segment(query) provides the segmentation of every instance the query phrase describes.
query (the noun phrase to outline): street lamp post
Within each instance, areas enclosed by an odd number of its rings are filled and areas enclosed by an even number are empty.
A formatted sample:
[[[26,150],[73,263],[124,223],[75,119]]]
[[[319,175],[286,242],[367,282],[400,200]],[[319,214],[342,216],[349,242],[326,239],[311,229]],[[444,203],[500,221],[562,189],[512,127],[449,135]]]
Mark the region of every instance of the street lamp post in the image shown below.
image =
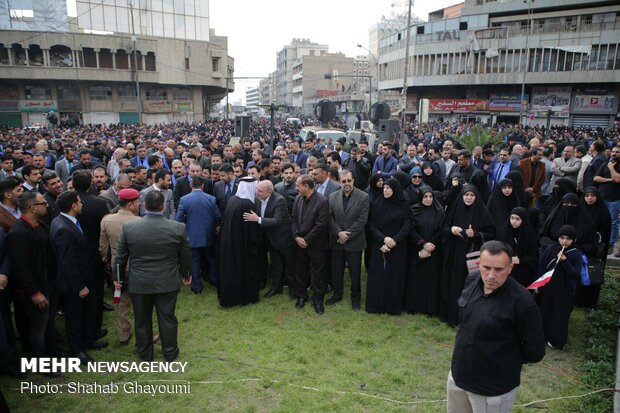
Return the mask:
[[[523,73],[521,87],[520,104],[519,123],[524,122],[523,118],[524,112],[524,98],[526,75],[529,64],[529,54],[530,56],[529,47],[529,36],[531,29],[531,4],[536,0],[523,0],[523,2],[528,4],[528,16],[527,20],[528,24],[526,35],[525,45],[526,57],[526,61]],[[530,98],[531,101],[531,95]]]
[[[408,0],[408,7],[407,26],[406,31],[405,54],[404,68],[403,79],[403,84],[402,95],[403,103],[402,124],[400,136],[399,149],[402,149],[402,145],[404,141],[404,137],[406,122],[407,94],[408,82],[409,52],[410,39],[411,17],[411,12],[413,0]]]
[[[377,78],[376,82],[377,88],[377,101],[379,101],[379,63],[377,58],[373,52],[360,44],[357,44],[357,47],[366,50],[373,58],[375,62],[376,66],[376,74]],[[372,75],[370,78],[370,82],[369,86],[370,90],[369,97],[369,105],[368,110],[369,116],[372,104]]]

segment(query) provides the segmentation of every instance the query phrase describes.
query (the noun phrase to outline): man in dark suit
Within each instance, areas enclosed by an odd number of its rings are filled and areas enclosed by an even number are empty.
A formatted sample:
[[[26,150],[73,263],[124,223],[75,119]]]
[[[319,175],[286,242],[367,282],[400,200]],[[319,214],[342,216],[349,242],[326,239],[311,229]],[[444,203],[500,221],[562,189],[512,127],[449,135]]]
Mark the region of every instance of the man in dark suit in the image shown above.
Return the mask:
[[[290,161],[300,166],[301,170],[302,169],[306,168],[306,163],[309,156],[304,152],[301,149],[299,142],[295,141],[291,143],[291,153],[289,156]]]
[[[361,301],[361,272],[362,252],[366,248],[365,227],[369,212],[369,198],[367,194],[354,186],[354,180],[352,172],[348,170],[343,170],[340,175],[342,189],[333,193],[329,197],[330,213],[330,233],[329,244],[331,255],[331,277],[334,293],[327,301],[326,305],[332,305],[342,300],[343,296],[345,263],[348,264],[351,280],[351,303],[353,310],[359,310]]]
[[[295,308],[302,309],[308,298],[307,290],[311,280],[314,293],[313,300],[315,311],[319,314],[324,314],[324,305],[323,301],[326,287],[326,262],[328,242],[329,208],[329,202],[324,196],[316,192],[314,180],[308,175],[301,175],[295,183],[299,194],[294,203],[292,218],[292,227],[294,239],[297,245],[296,252],[296,292],[298,299]],[[312,278],[309,269],[311,263],[313,270]]]
[[[192,259],[192,278],[193,282],[192,291],[196,294],[202,293],[201,270],[205,261],[208,266],[208,278],[213,285],[217,284],[217,271],[215,250],[216,240],[216,229],[220,224],[222,218],[214,196],[208,194],[203,191],[204,179],[200,176],[195,176],[191,181],[192,192],[182,197],[176,215],[176,221],[184,223],[186,227]]]
[[[541,148],[537,148],[531,152],[531,157],[519,161],[519,166],[523,175],[528,208],[532,208],[535,205],[535,201],[541,198],[541,189],[545,179],[546,168],[545,164],[541,162],[543,152]]]
[[[56,348],[55,343],[48,343],[50,347],[46,346],[46,336],[47,326],[50,319],[49,307],[52,300],[48,286],[47,260],[52,258],[47,256],[49,237],[49,231],[43,221],[47,213],[47,202],[38,191],[25,191],[19,198],[21,217],[13,226],[7,235],[6,240],[7,251],[11,260],[11,282],[14,299],[16,303],[15,311],[22,311],[27,323],[28,343],[35,357],[45,357],[49,355],[47,349]],[[53,339],[52,335],[47,339]]]
[[[58,289],[64,300],[65,306],[67,339],[71,354],[79,358],[83,364],[94,360],[86,353],[86,349],[100,349],[106,347],[107,343],[96,342],[96,337],[99,327],[97,323],[97,312],[100,305],[92,292],[99,281],[95,273],[90,249],[82,228],[77,218],[82,211],[83,205],[76,191],[65,191],[58,196],[57,202],[60,213],[52,222],[50,234],[53,249],[57,259],[58,267]]]
[[[177,209],[181,198],[188,194],[192,191],[190,183],[195,176],[202,176],[202,168],[197,161],[193,160],[190,164],[188,168],[188,176],[178,179],[173,189],[173,201],[176,210]]]
[[[18,177],[13,176],[2,180],[0,180],[0,225],[4,230],[7,233],[20,216],[18,205],[18,199],[20,195],[24,190],[21,181]]]
[[[218,208],[223,216],[228,201],[232,196],[236,194],[237,188],[239,183],[238,179],[236,179],[232,165],[228,164],[224,164],[219,167],[220,176],[220,180],[214,183],[213,194],[216,199]]]
[[[145,197],[145,216],[140,220],[124,224],[117,248],[117,253],[113,269],[120,269],[121,284],[125,279],[126,263],[130,260],[128,293],[130,293],[134,310],[137,351],[142,360],[153,361],[153,331],[152,320],[153,306],[156,310],[163,354],[168,362],[175,360],[179,353],[177,338],[178,332],[178,323],[175,313],[176,302],[180,284],[179,275],[183,276],[183,285],[190,285],[192,281],[190,253],[184,224],[164,218],[164,195],[158,191],[151,191]],[[121,288],[117,282],[114,287]]]
[[[137,155],[134,157],[130,159],[131,165],[131,166],[135,168],[135,167],[140,165],[144,166],[148,168],[148,162],[147,151],[146,147],[142,144],[139,144],[136,149]]]
[[[103,310],[109,311],[113,311],[112,307],[104,303],[104,286],[106,277],[103,264],[99,253],[100,231],[101,219],[110,212],[109,211],[105,201],[97,196],[88,192],[92,182],[92,177],[89,171],[81,170],[73,173],[72,177],[73,187],[79,196],[83,206],[83,210],[77,218],[81,226],[90,252],[93,269],[97,281],[91,293],[98,302],[97,315],[96,321],[97,327],[97,338],[101,338],[107,334],[107,329],[101,329],[103,318]]]
[[[258,222],[271,259],[273,277],[272,282],[272,287],[263,297],[269,298],[282,293],[284,276],[288,279],[289,295],[293,299],[295,290],[295,244],[290,230],[291,226],[291,219],[285,198],[274,190],[273,182],[266,180],[259,183],[257,190],[256,212],[244,213],[244,221]]]

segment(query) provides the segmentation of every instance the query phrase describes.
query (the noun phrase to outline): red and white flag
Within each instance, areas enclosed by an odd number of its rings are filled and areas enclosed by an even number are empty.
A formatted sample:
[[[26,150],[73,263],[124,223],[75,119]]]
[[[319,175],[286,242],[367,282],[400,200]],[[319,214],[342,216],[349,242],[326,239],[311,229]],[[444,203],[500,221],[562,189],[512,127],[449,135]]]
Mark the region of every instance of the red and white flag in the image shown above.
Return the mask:
[[[547,284],[551,279],[555,270],[555,268],[553,268],[553,269],[545,273],[535,281],[529,286],[526,288],[531,289],[535,289],[543,286]]]

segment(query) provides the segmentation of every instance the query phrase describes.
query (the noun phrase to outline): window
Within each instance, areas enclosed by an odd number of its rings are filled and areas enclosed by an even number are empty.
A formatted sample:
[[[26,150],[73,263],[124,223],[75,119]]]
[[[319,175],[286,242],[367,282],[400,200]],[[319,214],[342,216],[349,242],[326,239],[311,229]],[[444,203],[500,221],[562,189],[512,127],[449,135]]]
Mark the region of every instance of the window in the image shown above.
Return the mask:
[[[33,10],[19,9],[10,9],[10,19],[14,21],[31,22],[35,21],[34,20],[34,15]]]
[[[165,89],[161,88],[152,88],[146,91],[146,100],[167,100],[167,92]]]
[[[219,72],[219,58],[212,58],[212,72]]]
[[[104,101],[112,101],[112,88],[108,86],[90,86],[89,89],[89,95],[91,100]]]
[[[190,59],[186,57],[185,60],[185,70],[190,70]]]
[[[118,91],[119,99],[122,100],[127,100],[134,101],[136,97],[136,90],[134,85],[120,85],[122,86],[118,86]]]
[[[468,28],[468,22],[460,22],[459,25],[459,30],[464,31],[462,30],[467,30]]]
[[[177,88],[173,89],[173,100],[184,101],[192,100],[191,99],[191,89],[185,88]]]
[[[417,26],[416,29],[416,33],[419,34],[424,34],[425,32],[425,27],[423,26]]]
[[[25,96],[27,100],[49,100],[52,98],[51,93],[51,88],[46,85],[26,85],[24,91],[25,89]]]
[[[75,85],[69,85],[60,85],[57,87],[58,95],[58,100],[79,100],[80,98],[79,88]]]

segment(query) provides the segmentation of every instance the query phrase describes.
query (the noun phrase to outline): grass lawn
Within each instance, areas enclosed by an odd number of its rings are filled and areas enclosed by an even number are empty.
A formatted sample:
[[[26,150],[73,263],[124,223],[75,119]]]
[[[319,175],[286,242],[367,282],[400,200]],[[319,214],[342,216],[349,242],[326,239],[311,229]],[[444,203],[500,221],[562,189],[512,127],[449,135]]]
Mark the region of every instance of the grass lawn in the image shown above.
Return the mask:
[[[191,382],[191,394],[140,395],[120,393],[111,395],[63,394],[21,394],[18,381],[0,377],[0,385],[11,408],[18,412],[283,412],[402,412],[406,411],[445,412],[446,383],[455,331],[437,320],[418,315],[383,316],[351,311],[348,298],[334,307],[327,307],[324,316],[316,315],[311,304],[298,311],[285,294],[250,306],[224,310],[218,307],[215,289],[209,287],[201,296],[193,295],[187,287],[180,294],[177,307],[179,323],[180,361],[188,362],[185,374],[146,374],[142,373],[110,374],[73,373],[51,380],[31,373],[27,380],[37,383],[98,382],[102,384],[134,381],[145,383],[161,380]],[[532,411],[521,405],[538,400],[585,394],[594,390],[580,380],[581,353],[584,347],[585,311],[578,309],[573,312],[569,342],[564,351],[548,350],[543,362],[524,367],[515,411]],[[97,361],[139,361],[133,353],[133,339],[128,347],[120,347],[117,343],[112,313],[106,313],[105,319],[110,347],[102,351],[89,352]],[[555,412],[572,412],[583,408],[584,399],[574,398],[537,403],[533,407]],[[155,360],[162,361],[160,347],[156,346]]]

